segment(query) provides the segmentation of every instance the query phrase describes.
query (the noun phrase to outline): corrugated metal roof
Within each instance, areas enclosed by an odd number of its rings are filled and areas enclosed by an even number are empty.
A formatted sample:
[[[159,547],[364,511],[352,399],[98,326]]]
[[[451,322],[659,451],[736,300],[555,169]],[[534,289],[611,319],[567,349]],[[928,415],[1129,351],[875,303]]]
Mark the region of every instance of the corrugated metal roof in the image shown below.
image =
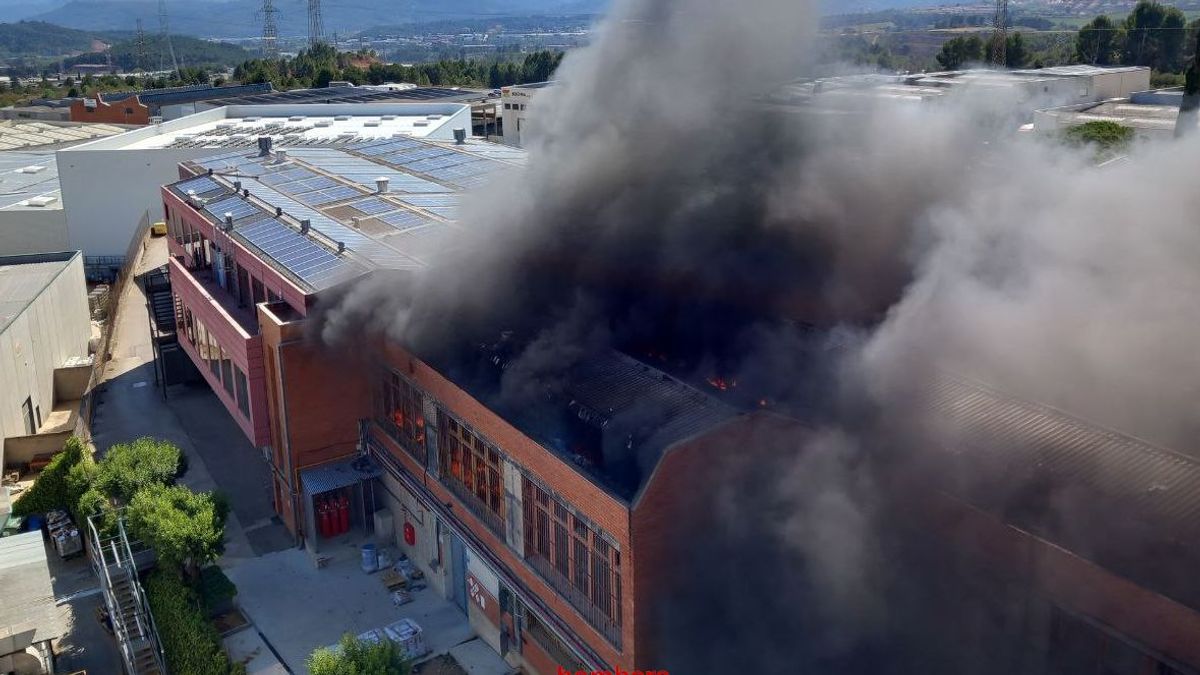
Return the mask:
[[[1130,515],[1179,533],[1196,534],[1200,527],[1200,461],[1127,435],[1085,422],[1053,408],[1015,399],[977,384],[942,375],[930,389],[930,402],[948,423],[953,435],[953,453],[993,463],[1002,470],[990,479],[1012,485],[1052,484],[1067,485],[1117,506]]]
[[[380,476],[381,472],[377,466],[365,458],[358,458],[307,469],[301,470],[301,481],[306,493],[310,495],[314,495],[352,485],[360,481]]]
[[[55,603],[45,545],[40,531],[0,538],[0,656],[21,650],[31,644],[60,637],[63,633]]]

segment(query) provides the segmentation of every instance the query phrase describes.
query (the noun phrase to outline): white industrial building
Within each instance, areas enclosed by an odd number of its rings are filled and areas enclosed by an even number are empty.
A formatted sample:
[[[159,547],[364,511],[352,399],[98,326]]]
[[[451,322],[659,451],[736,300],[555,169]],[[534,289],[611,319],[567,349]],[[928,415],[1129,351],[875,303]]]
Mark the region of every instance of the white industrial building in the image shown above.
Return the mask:
[[[0,256],[0,466],[10,466],[29,461],[35,455],[60,449],[65,438],[75,431],[79,402],[90,376],[89,342],[91,328],[82,257],[79,251],[18,256]]]
[[[530,130],[530,112],[532,103],[538,91],[553,84],[552,81],[522,85],[516,85],[502,88],[501,95],[503,130],[502,141],[506,144],[519,147],[523,147]]]
[[[82,250],[89,265],[108,264],[118,268],[139,225],[164,219],[159,186],[172,180],[182,161],[210,156],[226,149],[256,146],[258,137],[269,136],[275,148],[302,147],[338,147],[372,139],[402,137],[453,139],[454,129],[471,129],[471,106],[459,103],[403,103],[254,105],[237,105],[213,109],[57,151],[57,164],[67,222],[69,248]]]
[[[1129,96],[1100,101],[1053,107],[1036,111],[1034,117],[1034,132],[1045,134],[1053,134],[1067,128],[1097,121],[1113,122],[1133,129],[1138,137],[1149,139],[1154,138],[1169,139],[1174,137],[1183,93],[1181,89],[1136,92]]]
[[[1150,88],[1150,68],[1134,66],[1105,67],[1086,65],[1076,65],[1037,69],[1011,70],[975,69],[899,75],[855,75],[803,80],[785,86],[767,97],[769,104],[798,105],[833,110],[852,109],[868,100],[903,104],[936,102],[955,94],[987,92],[1001,96],[1026,116],[1042,108],[1100,101],[1127,96]]]

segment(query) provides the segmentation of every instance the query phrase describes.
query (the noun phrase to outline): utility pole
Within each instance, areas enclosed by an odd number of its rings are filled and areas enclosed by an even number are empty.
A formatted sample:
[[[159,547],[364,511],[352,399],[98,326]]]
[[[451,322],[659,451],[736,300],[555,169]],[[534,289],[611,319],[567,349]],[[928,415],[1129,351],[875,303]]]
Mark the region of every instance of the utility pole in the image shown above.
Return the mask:
[[[1008,10],[1008,0],[996,0],[994,22],[990,59],[991,63],[1002,68],[1007,66],[1007,44],[1009,17]]]
[[[275,9],[273,0],[263,0],[261,11],[263,19],[263,31],[262,35],[264,55],[268,60],[277,60],[279,57],[278,36],[275,14],[279,11]]]
[[[144,72],[146,67],[147,47],[145,33],[143,27],[142,21],[139,17],[136,21],[135,56],[136,60],[135,69],[139,74]]]
[[[166,0],[159,0],[158,4],[160,32],[162,40],[170,56],[173,72],[179,73],[179,66],[170,37],[166,4]],[[160,47],[160,70],[165,70],[164,57]]]
[[[320,0],[308,0],[309,38],[309,44],[310,48],[314,48],[317,44],[324,41],[324,30],[321,12]]]

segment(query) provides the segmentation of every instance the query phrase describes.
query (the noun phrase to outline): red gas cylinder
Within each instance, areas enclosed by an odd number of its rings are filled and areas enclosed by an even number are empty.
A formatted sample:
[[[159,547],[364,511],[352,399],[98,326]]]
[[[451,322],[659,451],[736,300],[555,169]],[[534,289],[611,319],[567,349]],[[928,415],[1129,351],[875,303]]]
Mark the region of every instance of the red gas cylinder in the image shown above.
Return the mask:
[[[344,533],[349,531],[350,511],[350,501],[344,494],[341,495],[338,503],[339,507],[340,525],[339,533]]]
[[[329,537],[333,535],[332,526],[331,510],[327,500],[322,499],[319,503],[318,509],[319,519],[319,530],[322,537]]]
[[[404,540],[407,545],[411,546],[415,545],[416,538],[415,527],[410,523],[406,521],[404,524],[403,530]]]

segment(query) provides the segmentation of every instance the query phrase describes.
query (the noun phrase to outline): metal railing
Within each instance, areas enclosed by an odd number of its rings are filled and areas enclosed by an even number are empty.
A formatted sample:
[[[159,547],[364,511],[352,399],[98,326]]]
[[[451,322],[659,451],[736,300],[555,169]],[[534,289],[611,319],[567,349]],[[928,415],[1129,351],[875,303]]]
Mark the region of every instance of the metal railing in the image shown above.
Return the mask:
[[[588,595],[580,590],[547,559],[537,554],[526,556],[526,561],[539,573],[541,577],[576,609],[590,625],[597,629],[612,645],[620,649],[622,644],[621,626],[593,603]]]
[[[140,672],[134,642],[141,641],[148,642],[152,647],[157,672],[167,674],[164,656],[150,609],[139,581],[136,560],[125,529],[123,517],[117,519],[117,535],[102,538],[94,520],[97,516],[90,516],[88,520],[91,548],[90,558],[93,571],[100,580],[110,621],[128,673],[136,675]],[[115,589],[116,584],[126,582],[133,603],[132,622],[128,623]]]

